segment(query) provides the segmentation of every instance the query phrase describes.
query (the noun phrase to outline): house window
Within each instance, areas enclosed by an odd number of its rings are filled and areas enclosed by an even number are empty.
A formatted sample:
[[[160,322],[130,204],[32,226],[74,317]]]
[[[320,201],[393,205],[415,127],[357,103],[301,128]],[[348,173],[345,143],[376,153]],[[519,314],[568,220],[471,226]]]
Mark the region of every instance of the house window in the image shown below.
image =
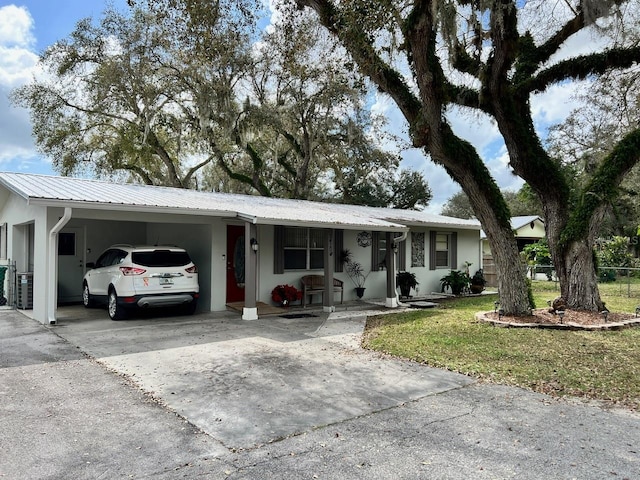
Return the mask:
[[[71,232],[62,232],[58,234],[58,255],[67,256],[74,256],[76,253],[76,240],[75,233]]]
[[[289,227],[285,227],[284,232],[283,246],[284,250],[284,270],[311,270],[324,268],[324,231],[320,229]]]
[[[450,258],[449,254],[450,250],[450,235],[446,234],[438,233],[436,236],[435,252],[436,268],[448,268],[450,265]]]
[[[436,232],[432,231],[430,234],[430,263],[429,267],[431,270],[448,268],[452,269],[456,269],[457,261],[457,232]]]
[[[387,249],[386,232],[373,232],[372,239],[372,271],[383,270],[386,266],[386,259]]]
[[[372,271],[383,270],[386,268],[387,246],[387,236],[386,232],[373,232],[372,239]],[[406,240],[398,243],[398,254],[396,263],[396,267],[401,270],[406,269]],[[398,233],[394,233],[392,237],[398,237],[403,234]]]

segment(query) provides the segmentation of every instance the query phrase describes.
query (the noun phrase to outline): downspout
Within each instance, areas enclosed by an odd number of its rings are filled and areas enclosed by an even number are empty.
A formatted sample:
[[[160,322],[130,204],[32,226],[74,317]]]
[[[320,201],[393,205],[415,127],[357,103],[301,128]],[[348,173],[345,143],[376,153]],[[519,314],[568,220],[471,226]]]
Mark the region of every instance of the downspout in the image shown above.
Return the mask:
[[[394,245],[394,246],[406,240],[408,236],[409,231],[404,231],[400,237],[394,237],[393,241]]]
[[[400,306],[399,295],[395,286],[397,272],[398,266],[398,262],[396,258],[394,258],[393,267],[393,272],[388,276],[387,283],[391,282],[391,286],[387,285],[387,297],[384,305],[388,308],[396,308]],[[398,244],[406,240],[408,236],[408,231],[404,231],[401,236],[393,238],[392,241],[391,252],[396,252]],[[393,290],[393,298],[388,294]]]
[[[49,249],[48,253],[49,257],[49,274],[47,304],[47,316],[48,324],[52,325],[56,325],[57,289],[57,283],[58,277],[57,273],[58,261],[57,249],[58,241],[58,234],[70,220],[72,215],[72,208],[65,207],[63,215],[49,233]]]

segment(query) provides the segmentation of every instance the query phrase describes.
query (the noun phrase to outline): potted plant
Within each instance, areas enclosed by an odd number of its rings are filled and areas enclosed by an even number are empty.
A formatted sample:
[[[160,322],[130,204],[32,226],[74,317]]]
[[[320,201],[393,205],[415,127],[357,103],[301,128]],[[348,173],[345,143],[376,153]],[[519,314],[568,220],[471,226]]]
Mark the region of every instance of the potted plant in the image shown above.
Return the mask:
[[[486,283],[487,283],[483,273],[483,269],[479,269],[471,278],[470,283],[470,289],[471,293],[478,294],[482,292],[485,288]]]
[[[285,307],[289,306],[293,301],[302,300],[302,292],[293,286],[284,284],[276,286],[272,291],[271,296],[273,301],[278,304]]]
[[[451,270],[449,274],[445,276],[440,279],[441,285],[441,292],[445,292],[446,289],[449,289],[453,295],[461,295],[465,289],[469,287],[470,279],[468,274],[459,270]]]
[[[365,289],[364,285],[368,274],[364,274],[364,268],[360,262],[353,261],[350,250],[343,250],[341,253],[341,257],[347,274],[348,274],[354,285],[358,299],[363,297]]]
[[[416,287],[419,283],[416,279],[415,273],[404,271],[399,271],[396,276],[396,285],[400,288],[401,296],[404,297],[409,298],[410,296],[411,289]]]

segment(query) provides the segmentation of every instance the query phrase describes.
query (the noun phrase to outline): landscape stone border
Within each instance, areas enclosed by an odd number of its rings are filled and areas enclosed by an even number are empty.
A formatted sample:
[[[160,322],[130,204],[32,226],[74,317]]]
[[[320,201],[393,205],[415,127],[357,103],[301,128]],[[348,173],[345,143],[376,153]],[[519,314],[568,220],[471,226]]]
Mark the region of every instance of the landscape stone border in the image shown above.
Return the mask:
[[[511,322],[493,319],[488,317],[487,314],[494,314],[493,310],[488,312],[479,312],[475,314],[475,319],[479,321],[489,323],[495,326],[506,328],[534,328],[545,329],[568,330],[600,331],[607,330],[619,330],[636,326],[640,326],[640,318],[632,318],[627,320],[594,325],[583,325],[570,322],[554,324],[552,323],[529,323]]]

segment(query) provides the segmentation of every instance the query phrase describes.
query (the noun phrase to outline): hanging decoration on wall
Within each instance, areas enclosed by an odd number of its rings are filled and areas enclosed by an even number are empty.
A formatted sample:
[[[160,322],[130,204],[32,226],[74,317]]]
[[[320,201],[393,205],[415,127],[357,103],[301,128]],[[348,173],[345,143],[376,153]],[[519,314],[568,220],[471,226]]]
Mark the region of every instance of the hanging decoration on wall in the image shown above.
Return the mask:
[[[366,231],[361,231],[357,236],[357,242],[359,246],[363,247],[367,247],[371,245],[372,241],[372,237],[370,232]]]

